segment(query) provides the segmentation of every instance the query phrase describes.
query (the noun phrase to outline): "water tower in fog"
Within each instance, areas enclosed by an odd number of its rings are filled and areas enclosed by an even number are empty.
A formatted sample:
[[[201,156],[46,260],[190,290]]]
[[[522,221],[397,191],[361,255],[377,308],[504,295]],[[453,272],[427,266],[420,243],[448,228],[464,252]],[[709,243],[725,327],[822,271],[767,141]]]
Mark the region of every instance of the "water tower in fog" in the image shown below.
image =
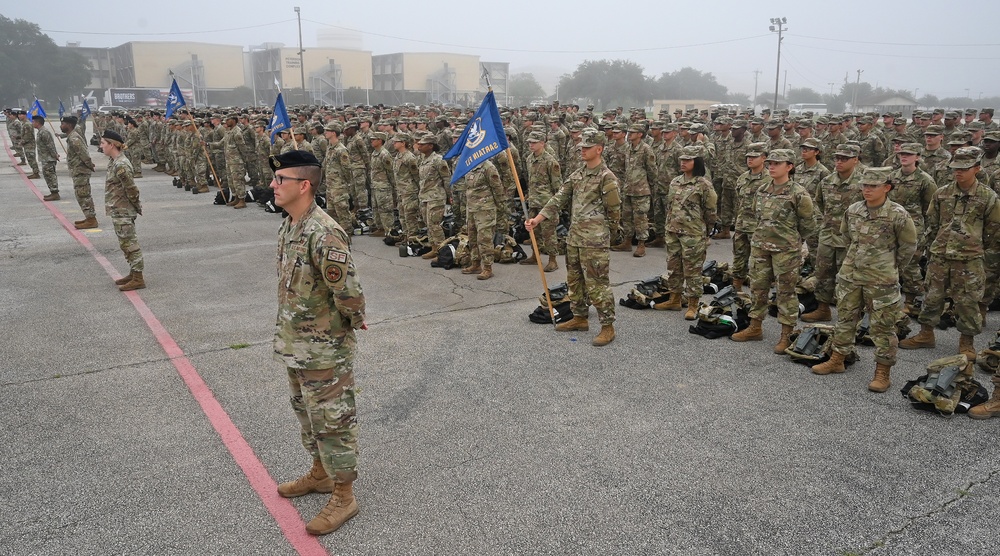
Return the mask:
[[[358,31],[336,28],[322,28],[317,31],[317,46],[320,48],[330,48],[350,50],[363,50],[363,39],[361,33]]]

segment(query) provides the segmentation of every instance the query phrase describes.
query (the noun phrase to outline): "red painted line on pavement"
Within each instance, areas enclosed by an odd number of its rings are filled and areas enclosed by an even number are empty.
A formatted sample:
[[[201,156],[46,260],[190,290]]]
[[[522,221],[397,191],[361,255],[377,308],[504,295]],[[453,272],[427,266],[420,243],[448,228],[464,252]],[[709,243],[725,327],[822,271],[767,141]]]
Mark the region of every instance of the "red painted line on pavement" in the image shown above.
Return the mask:
[[[250,484],[279,526],[284,536],[298,553],[304,556],[326,556],[328,552],[315,537],[305,532],[305,524],[299,513],[289,501],[277,494],[276,483],[193,365],[176,342],[136,291],[123,292],[143,319],[179,374],[237,464],[242,469]],[[50,202],[42,201],[44,205],[78,243],[86,249],[114,280],[122,277],[108,259],[97,250],[85,235],[80,231]],[[35,196],[42,200],[43,195],[19,166],[14,166]],[[14,163],[14,156],[4,136],[4,147],[10,160]]]

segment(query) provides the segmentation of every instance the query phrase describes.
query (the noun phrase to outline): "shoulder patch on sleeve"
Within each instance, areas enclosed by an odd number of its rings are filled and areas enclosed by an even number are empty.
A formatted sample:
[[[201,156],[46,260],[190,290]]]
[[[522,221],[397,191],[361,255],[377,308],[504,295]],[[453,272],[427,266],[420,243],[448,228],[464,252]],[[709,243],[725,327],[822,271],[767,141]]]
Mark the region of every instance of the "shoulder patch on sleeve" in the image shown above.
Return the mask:
[[[334,265],[330,265],[326,267],[324,272],[326,280],[331,283],[337,283],[343,277],[343,273],[342,269],[338,266]]]
[[[328,251],[327,260],[332,262],[345,263],[347,262],[347,253],[340,250],[332,249]]]

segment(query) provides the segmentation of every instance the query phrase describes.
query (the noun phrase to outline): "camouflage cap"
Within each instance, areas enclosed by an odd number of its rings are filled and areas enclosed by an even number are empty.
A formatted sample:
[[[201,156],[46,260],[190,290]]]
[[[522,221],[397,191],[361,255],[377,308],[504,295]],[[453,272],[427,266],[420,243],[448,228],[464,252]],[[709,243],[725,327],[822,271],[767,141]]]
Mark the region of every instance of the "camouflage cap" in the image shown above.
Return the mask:
[[[968,169],[980,164],[981,158],[983,154],[982,150],[976,147],[962,147],[956,150],[952,159],[948,166],[955,169]]]
[[[410,134],[404,132],[400,132],[393,135],[392,140],[394,142],[399,142],[412,143],[412,138]]]
[[[545,142],[546,140],[545,134],[541,132],[533,131],[528,135],[527,142]]]
[[[433,134],[425,133],[417,140],[417,144],[432,144],[430,145],[436,144],[436,140]]]
[[[657,120],[656,121],[652,121],[649,125],[650,130],[651,129],[657,129],[662,130],[665,124],[665,122]]]
[[[733,119],[728,116],[720,116],[722,117],[717,118],[714,123],[716,124],[723,125],[732,125],[733,123]]]
[[[972,139],[972,135],[970,132],[962,131],[955,131],[948,140],[947,145],[964,145],[967,143],[971,143]]]
[[[628,128],[625,124],[621,123],[617,123],[612,126],[613,131],[616,133],[626,133],[628,129]]]
[[[967,124],[966,129],[969,131],[981,131],[985,129],[985,125],[984,122],[978,121],[974,121]]]
[[[934,109],[933,110],[933,114],[942,114],[942,116],[945,112],[944,108],[936,108]]]
[[[894,116],[893,126],[904,126],[904,128],[907,124],[907,119],[901,116]]]
[[[891,173],[893,169],[892,167],[869,167],[864,169],[861,176],[861,184],[868,184],[879,185],[889,183]]]
[[[836,147],[835,156],[840,156],[856,158],[860,156],[860,148],[858,145],[850,144],[838,144]]]
[[[665,122],[662,127],[664,133],[674,132],[678,131],[679,127],[677,123],[671,122]]]
[[[944,127],[941,125],[928,125],[924,132],[924,135],[943,135],[944,131]]]
[[[306,135],[307,131],[305,127],[303,126],[298,126],[300,127],[295,127],[293,130],[293,134],[300,135]]]
[[[774,149],[769,152],[766,160],[769,162],[786,162],[794,164],[796,161],[795,153],[790,149]]]
[[[745,129],[748,125],[748,123],[746,119],[741,118],[737,118],[732,121],[732,128],[743,128]]]
[[[582,133],[581,138],[580,146],[584,148],[596,146],[605,144],[605,134],[594,130],[587,130]]]
[[[813,121],[809,119],[801,119],[797,122],[796,127],[800,129],[813,128],[814,126]]]
[[[749,144],[746,154],[747,157],[755,157],[766,156],[768,151],[768,143],[764,142],[758,142]]]
[[[339,135],[342,131],[342,127],[339,122],[335,121],[331,121],[323,126],[324,131],[335,132]]]
[[[646,134],[646,129],[644,125],[638,124],[634,124],[628,127],[628,133],[639,134]]]
[[[771,119],[767,122],[766,127],[766,129],[773,129],[784,126],[783,125],[783,121],[780,119]]]
[[[574,122],[570,125],[570,131],[573,132],[581,132],[584,128],[585,127],[583,123],[578,121]]]
[[[706,133],[706,128],[703,124],[696,122],[691,123],[688,129],[690,133],[694,134],[701,133]]]
[[[754,117],[748,122],[752,125],[762,125],[765,123],[764,122],[763,118],[759,117]]]
[[[800,143],[800,148],[809,148],[818,150],[822,150],[822,144],[815,138],[811,137],[804,140]]]
[[[816,124],[821,125],[827,125],[831,122],[830,121],[829,117],[825,116],[820,116],[820,117],[816,119]]]
[[[994,108],[989,107],[985,107],[980,110],[980,115],[985,114],[992,116],[994,115]]]
[[[345,130],[353,127],[354,128],[358,128],[360,127],[357,119],[352,118],[345,123],[344,128]]]
[[[987,141],[1000,142],[1000,130],[992,130],[985,133],[982,140]]]
[[[704,148],[700,145],[690,145],[684,147],[678,157],[678,159],[682,160],[699,158],[704,157]]]
[[[955,111],[946,111],[944,114],[944,118],[947,119],[956,119],[959,117],[959,113]]]
[[[858,123],[861,124],[873,124],[874,122],[873,118],[870,116],[862,116],[862,117],[858,119]]]
[[[901,146],[898,152],[901,154],[911,154],[920,155],[922,152],[922,146],[918,143],[908,142],[904,142]]]
[[[388,135],[384,132],[377,131],[370,134],[370,140],[379,140],[383,142],[383,145],[388,139]]]

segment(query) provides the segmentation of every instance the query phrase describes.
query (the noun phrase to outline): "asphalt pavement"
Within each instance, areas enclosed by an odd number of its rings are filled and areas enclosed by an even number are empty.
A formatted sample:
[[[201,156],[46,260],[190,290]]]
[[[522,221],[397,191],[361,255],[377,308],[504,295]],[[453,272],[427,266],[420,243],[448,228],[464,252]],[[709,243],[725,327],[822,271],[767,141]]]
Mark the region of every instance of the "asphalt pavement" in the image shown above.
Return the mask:
[[[904,382],[922,374],[927,361],[957,352],[957,331],[939,332],[936,350],[901,351],[890,392],[875,395],[865,389],[874,369],[872,348],[860,347],[861,360],[844,374],[820,377],[770,351],[780,328],[774,319],[765,320],[765,341],[741,344],[691,335],[681,313],[618,308],[617,340],[603,348],[589,345],[599,328],[593,309],[589,332],[564,333],[527,321],[543,290],[536,267],[498,264],[488,282],[405,257],[375,237],[355,237],[353,253],[367,299],[369,331],[360,332],[357,362],[361,455],[357,518],[311,547],[298,530],[326,503],[325,495],[311,495],[291,501],[291,518],[261,488],[301,475],[309,466],[288,401],[284,369],[270,358],[276,305],[276,233],[282,219],[252,204],[246,211],[211,205],[213,194],[195,196],[170,186],[170,177],[147,168],[139,182],[144,213],[136,222],[148,287],[131,297],[116,290],[102,257],[121,274],[128,270],[102,206],[105,157],[91,147],[99,169],[92,180],[101,228],[74,236],[59,218],[82,219],[64,163],[58,167],[62,201],[43,203],[44,181],[27,179],[6,153],[1,153],[0,324],[5,332],[0,369],[0,524],[0,554],[289,554],[322,551],[337,555],[650,554],[994,554],[1000,420],[979,422],[960,416],[948,419],[913,410],[897,391]],[[611,279],[618,300],[636,281],[665,272],[664,249],[651,249],[644,259],[613,252]],[[712,241],[708,257],[729,261],[731,241]],[[993,312],[975,345],[982,350],[1000,323]],[[551,285],[566,279],[562,268],[546,275]],[[263,476],[245,470],[259,464]]]

